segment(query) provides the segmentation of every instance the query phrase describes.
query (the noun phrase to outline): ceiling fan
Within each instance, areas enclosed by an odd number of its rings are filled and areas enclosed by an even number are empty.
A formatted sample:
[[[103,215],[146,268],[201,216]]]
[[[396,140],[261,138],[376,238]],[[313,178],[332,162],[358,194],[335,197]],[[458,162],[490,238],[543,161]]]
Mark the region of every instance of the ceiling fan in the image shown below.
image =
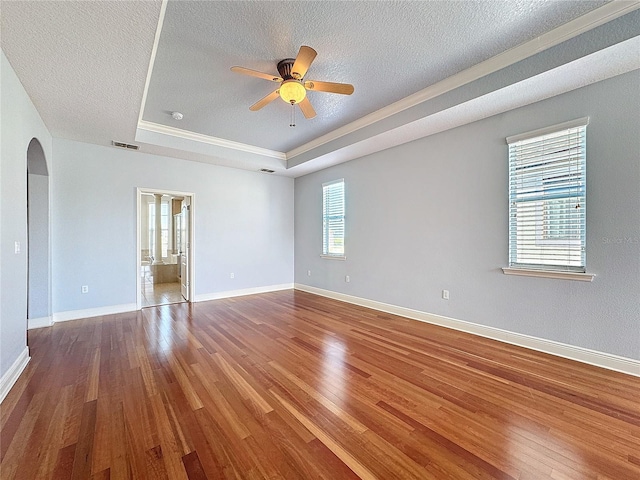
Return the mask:
[[[284,101],[292,105],[298,105],[307,120],[315,117],[316,113],[306,94],[307,90],[349,95],[353,93],[354,88],[351,84],[317,81],[305,81],[304,78],[317,53],[313,48],[306,46],[301,46],[296,59],[288,58],[280,61],[277,66],[280,77],[238,66],[231,67],[231,71],[260,78],[281,84],[278,88],[251,106],[249,110],[254,111],[259,110],[280,96]]]

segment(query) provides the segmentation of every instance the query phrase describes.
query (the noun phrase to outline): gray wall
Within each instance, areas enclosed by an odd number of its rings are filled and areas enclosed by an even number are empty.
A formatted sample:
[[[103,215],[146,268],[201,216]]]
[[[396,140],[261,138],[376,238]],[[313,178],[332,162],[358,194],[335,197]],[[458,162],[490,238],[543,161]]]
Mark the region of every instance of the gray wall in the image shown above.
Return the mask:
[[[28,174],[28,181],[28,318],[32,319],[50,316],[49,306],[49,177],[45,175]]]
[[[640,360],[640,134],[640,72],[635,71],[541,102],[352,161],[295,180],[295,278],[298,283],[569,344]],[[587,270],[598,275],[592,283],[541,278],[505,276],[500,268],[507,265],[507,136],[586,116],[591,118],[587,131]],[[346,196],[346,261],[321,259],[321,183],[344,177]],[[450,289],[451,300],[441,300],[441,289]]]
[[[5,55],[1,52],[0,57],[0,135],[1,139],[0,146],[0,377],[6,373],[26,347],[27,309],[27,165],[27,149],[32,138],[38,138],[43,148],[46,159],[51,160],[51,137],[35,108],[15,74]],[[14,254],[14,245],[16,241],[20,242],[21,250],[19,254]]]
[[[195,296],[226,291],[293,283],[293,179],[187,161],[54,138],[54,157],[51,181],[53,292],[53,313],[136,303],[136,187],[193,193],[195,222]],[[89,285],[89,294],[81,294],[81,285]],[[232,271],[236,278],[229,279]]]

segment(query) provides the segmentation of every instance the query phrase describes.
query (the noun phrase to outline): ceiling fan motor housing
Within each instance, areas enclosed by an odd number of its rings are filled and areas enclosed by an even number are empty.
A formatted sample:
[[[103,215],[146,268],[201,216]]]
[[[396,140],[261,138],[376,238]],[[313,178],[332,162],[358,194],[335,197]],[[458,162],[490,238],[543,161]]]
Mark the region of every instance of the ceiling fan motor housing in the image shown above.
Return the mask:
[[[277,65],[277,69],[279,73],[283,80],[293,79],[295,78],[291,75],[291,71],[295,61],[295,59],[288,58],[280,61]],[[296,79],[299,80],[301,79]]]

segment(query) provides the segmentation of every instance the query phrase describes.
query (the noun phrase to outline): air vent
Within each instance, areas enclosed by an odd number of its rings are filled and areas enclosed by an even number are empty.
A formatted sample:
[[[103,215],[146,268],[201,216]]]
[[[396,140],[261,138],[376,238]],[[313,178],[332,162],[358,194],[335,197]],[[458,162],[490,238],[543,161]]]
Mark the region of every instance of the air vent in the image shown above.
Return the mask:
[[[133,150],[139,150],[139,146],[137,145],[129,144],[120,142],[112,141],[113,146],[120,148],[128,149]]]
[[[261,172],[268,173],[270,174],[275,172],[275,170],[273,170],[264,168],[260,170]]]

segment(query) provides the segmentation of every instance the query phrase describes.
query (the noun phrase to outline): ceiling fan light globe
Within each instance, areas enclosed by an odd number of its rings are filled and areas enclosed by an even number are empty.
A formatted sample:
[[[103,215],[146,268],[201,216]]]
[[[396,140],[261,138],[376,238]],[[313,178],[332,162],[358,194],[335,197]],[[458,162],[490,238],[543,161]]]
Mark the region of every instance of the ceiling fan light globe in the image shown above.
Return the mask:
[[[286,102],[293,105],[298,103],[302,101],[306,96],[306,90],[304,86],[300,81],[294,79],[290,79],[284,81],[281,85],[279,91],[280,97]]]

